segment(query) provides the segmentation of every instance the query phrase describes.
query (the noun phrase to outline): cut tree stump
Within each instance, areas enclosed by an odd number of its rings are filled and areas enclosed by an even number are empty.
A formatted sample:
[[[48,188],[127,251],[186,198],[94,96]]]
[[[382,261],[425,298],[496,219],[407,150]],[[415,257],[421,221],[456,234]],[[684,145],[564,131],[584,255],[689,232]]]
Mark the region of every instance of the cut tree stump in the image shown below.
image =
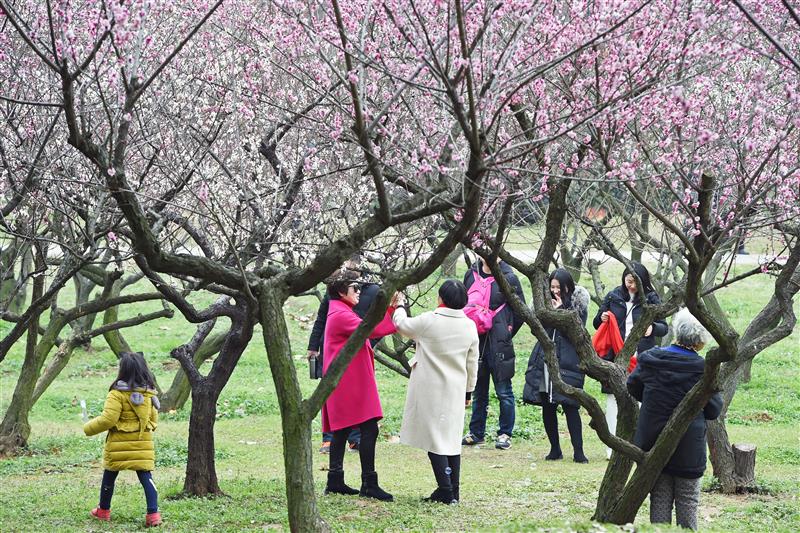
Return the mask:
[[[757,446],[749,444],[735,444],[732,446],[733,450],[736,478],[739,486],[746,488],[751,487],[755,485],[755,465]]]

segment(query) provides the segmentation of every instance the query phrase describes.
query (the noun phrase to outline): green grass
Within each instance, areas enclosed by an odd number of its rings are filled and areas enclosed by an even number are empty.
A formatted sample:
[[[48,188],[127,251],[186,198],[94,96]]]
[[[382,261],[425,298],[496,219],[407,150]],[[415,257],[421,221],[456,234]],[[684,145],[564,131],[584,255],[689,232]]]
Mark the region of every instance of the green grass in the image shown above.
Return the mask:
[[[604,446],[587,426],[583,427],[588,466],[562,461],[555,464],[541,460],[548,450],[538,408],[518,405],[514,443],[511,451],[499,452],[491,446],[464,450],[461,505],[452,508],[421,503],[435,483],[424,452],[395,443],[401,420],[407,380],[380,366],[377,375],[385,413],[376,460],[383,487],[395,494],[396,502],[387,504],[340,496],[322,497],[327,456],[316,456],[315,477],[322,516],[338,531],[365,530],[527,531],[543,528],[553,531],[617,531],[621,528],[592,524],[589,519],[606,464]],[[86,398],[91,415],[99,413],[106,391],[116,372],[115,358],[100,338],[90,351],[80,351],[32,411],[33,434],[26,455],[0,461],[0,531],[132,531],[143,526],[144,500],[134,474],[121,474],[114,499],[112,524],[103,526],[90,521],[86,514],[96,503],[100,477],[103,436],[88,438],[82,436],[79,401]],[[205,500],[172,498],[181,490],[186,451],[188,409],[164,416],[156,434],[157,466],[154,476],[161,495],[161,506],[167,531],[227,531],[287,529],[281,434],[277,402],[259,330],[222,394],[216,427],[217,471],[226,497]],[[729,413],[731,440],[758,444],[757,473],[761,494],[727,496],[705,491],[701,497],[700,527],[708,531],[800,531],[798,496],[800,489],[800,335],[796,330],[791,337],[757,356],[751,381],[741,386]],[[176,369],[168,350],[189,338],[194,329],[180,318],[164,319],[124,332],[132,347],[144,351],[162,386],[168,386]],[[767,297],[770,284],[767,278],[755,277],[743,285],[726,289],[720,298],[733,323],[741,330]],[[310,324],[300,319],[317,311],[315,298],[292,299],[287,305],[294,354],[304,354]],[[21,342],[0,366],[0,410],[7,408],[21,364]],[[516,340],[518,355],[514,386],[517,396],[521,394],[527,357],[533,345],[532,335],[523,328]],[[358,485],[358,454],[346,456],[346,478],[351,485]],[[639,531],[671,531],[650,527],[646,502],[634,524]],[[124,308],[121,318],[157,309],[157,302]],[[488,433],[497,429],[497,400],[490,407]],[[568,457],[570,446],[565,424],[561,417],[562,444]],[[298,357],[296,362],[300,378],[307,376],[306,362]],[[587,390],[600,398],[599,384],[587,379]],[[316,383],[301,379],[305,395]],[[608,268],[607,280],[617,279],[619,271]],[[427,294],[420,302],[430,307],[433,294]],[[705,489],[713,485],[709,471],[704,479]],[[321,428],[318,418],[314,423],[315,433]]]

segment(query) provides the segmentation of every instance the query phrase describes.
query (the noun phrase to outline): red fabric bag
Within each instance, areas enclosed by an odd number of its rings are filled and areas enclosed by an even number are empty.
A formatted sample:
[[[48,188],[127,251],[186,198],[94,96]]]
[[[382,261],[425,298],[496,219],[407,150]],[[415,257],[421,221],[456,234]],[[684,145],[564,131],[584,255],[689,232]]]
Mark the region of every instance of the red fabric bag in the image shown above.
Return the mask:
[[[616,318],[612,313],[608,313],[609,320],[601,324],[592,339],[592,343],[595,350],[601,358],[609,359],[610,355],[618,353],[622,349],[624,342],[619,332],[619,328]],[[637,364],[637,355],[635,354],[631,357],[627,371],[630,375],[635,369]]]
[[[592,338],[592,343],[595,350],[601,358],[608,359],[614,354],[619,353],[623,346],[624,342],[620,334],[618,325],[615,314],[608,312],[608,321],[602,323]]]

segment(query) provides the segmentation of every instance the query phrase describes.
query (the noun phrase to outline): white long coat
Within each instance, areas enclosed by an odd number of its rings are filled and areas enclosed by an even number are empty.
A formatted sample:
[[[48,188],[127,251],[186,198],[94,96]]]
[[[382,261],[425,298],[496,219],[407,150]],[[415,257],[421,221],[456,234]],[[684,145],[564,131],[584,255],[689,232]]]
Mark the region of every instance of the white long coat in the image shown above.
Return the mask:
[[[464,420],[466,393],[474,391],[477,378],[478,362],[478,336],[475,324],[460,310],[443,307],[410,319],[401,306],[394,312],[393,321],[399,333],[416,341],[416,355],[411,361],[412,367],[400,435],[401,442],[439,455],[460,455]]]

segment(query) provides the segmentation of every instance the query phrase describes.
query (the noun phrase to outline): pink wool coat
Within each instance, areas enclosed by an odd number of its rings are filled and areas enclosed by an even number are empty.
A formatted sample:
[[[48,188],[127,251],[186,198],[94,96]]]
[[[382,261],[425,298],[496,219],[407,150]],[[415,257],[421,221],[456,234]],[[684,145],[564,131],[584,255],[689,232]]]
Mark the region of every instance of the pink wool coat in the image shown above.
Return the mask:
[[[374,368],[374,352],[368,340],[357,353],[345,371],[337,386],[322,407],[322,423],[324,432],[331,432],[358,425],[370,419],[383,417]],[[349,305],[339,300],[330,300],[324,338],[323,353],[324,353],[323,374],[327,372],[328,368],[336,358],[346,342],[362,321]],[[379,338],[396,332],[389,311],[371,334],[369,338]]]

